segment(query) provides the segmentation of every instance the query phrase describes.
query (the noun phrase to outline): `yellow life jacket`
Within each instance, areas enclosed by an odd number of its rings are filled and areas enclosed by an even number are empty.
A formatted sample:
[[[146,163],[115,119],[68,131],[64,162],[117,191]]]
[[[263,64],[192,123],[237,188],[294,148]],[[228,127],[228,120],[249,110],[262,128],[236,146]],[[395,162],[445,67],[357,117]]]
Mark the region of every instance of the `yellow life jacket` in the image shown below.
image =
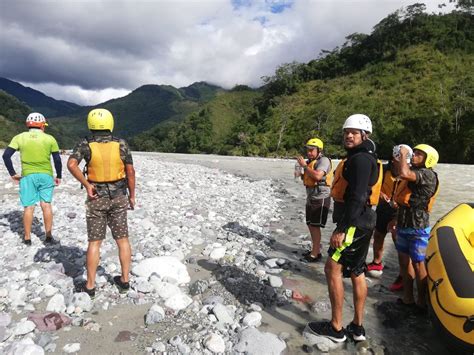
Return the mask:
[[[348,181],[343,177],[343,171],[344,165],[347,159],[343,159],[336,168],[334,172],[334,178],[333,183],[331,189],[331,197],[337,202],[344,202],[344,196],[346,189],[348,185]],[[371,188],[371,193],[368,199],[368,204],[374,206],[378,204],[382,185],[383,173],[383,169],[381,160],[377,160],[378,170],[378,175],[377,182]]]
[[[107,142],[88,142],[91,153],[91,158],[87,165],[87,170],[88,180],[92,182],[104,183],[105,182],[113,182],[124,179],[126,175],[125,172],[125,167],[120,155],[120,143],[115,140]]]
[[[412,195],[413,191],[411,189],[409,185],[409,181],[403,179],[398,186],[395,192],[394,197],[395,202],[403,206],[410,207],[410,199]],[[437,182],[434,194],[431,196],[426,207],[426,211],[431,212],[433,206],[439,191],[439,180],[435,172]]]
[[[331,186],[333,178],[332,163],[331,159],[328,158],[330,165],[329,171],[327,173],[320,182],[314,179],[305,171],[303,177],[303,182],[304,186],[309,187],[313,187],[317,185],[322,186]],[[317,164],[318,160],[319,159],[315,159],[308,164],[308,168],[315,170],[314,166]]]

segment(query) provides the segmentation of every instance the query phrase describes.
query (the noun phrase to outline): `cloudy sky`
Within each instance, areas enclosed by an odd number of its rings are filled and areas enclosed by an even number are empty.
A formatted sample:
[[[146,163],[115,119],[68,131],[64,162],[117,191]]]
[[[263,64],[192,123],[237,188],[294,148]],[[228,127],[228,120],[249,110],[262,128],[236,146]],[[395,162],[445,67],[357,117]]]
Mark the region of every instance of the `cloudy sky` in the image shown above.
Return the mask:
[[[344,42],[344,37],[353,32],[370,33],[372,27],[388,14],[404,6],[418,2],[399,0],[151,0],[0,0],[0,76],[20,82],[55,98],[83,104],[96,104],[115,97],[123,96],[143,84],[168,84],[180,87],[199,81],[205,81],[229,88],[237,84],[260,86],[262,76],[272,74],[278,65],[293,61],[303,62],[316,58],[321,49],[332,49]],[[426,1],[429,11],[437,11],[438,1]]]

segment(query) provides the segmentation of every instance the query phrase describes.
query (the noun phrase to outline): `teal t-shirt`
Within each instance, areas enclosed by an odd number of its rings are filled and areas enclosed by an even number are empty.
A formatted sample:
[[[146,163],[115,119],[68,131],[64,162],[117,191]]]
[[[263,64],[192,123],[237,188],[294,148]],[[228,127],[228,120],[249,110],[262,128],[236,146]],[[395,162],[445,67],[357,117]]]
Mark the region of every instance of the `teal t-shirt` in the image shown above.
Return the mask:
[[[20,152],[22,169],[22,176],[26,176],[35,173],[45,173],[53,176],[53,172],[51,164],[51,154],[55,152],[59,152],[59,148],[57,142],[53,136],[45,133],[39,129],[30,129],[29,131],[19,134],[14,137],[8,146]]]

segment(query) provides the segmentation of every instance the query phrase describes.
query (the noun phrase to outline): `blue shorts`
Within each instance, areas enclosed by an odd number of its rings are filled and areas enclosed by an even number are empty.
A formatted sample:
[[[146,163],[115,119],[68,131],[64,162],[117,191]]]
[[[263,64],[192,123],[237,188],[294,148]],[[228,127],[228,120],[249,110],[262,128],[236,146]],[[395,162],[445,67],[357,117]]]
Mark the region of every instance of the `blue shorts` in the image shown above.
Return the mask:
[[[44,202],[51,203],[53,194],[54,186],[54,181],[53,177],[47,174],[41,173],[34,173],[21,178],[19,183],[20,187],[20,198],[21,204],[25,207],[31,206],[35,204],[40,201]]]
[[[409,228],[401,228],[397,229],[397,236],[395,244],[398,251],[405,254],[409,255],[412,261],[417,263],[425,260],[426,250],[431,229],[432,228],[428,227],[423,229]]]

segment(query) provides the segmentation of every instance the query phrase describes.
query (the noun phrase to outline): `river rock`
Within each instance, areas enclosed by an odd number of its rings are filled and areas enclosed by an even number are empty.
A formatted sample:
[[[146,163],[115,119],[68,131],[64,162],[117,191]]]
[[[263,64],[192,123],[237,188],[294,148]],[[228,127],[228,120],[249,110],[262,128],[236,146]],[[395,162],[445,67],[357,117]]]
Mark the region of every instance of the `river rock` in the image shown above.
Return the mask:
[[[178,311],[184,309],[190,304],[192,303],[192,299],[188,296],[184,294],[180,293],[172,296],[165,301],[165,306],[175,311]]]
[[[224,257],[227,249],[225,248],[227,247],[217,247],[211,251],[210,256],[209,254],[210,259],[214,260],[218,260]]]
[[[36,325],[31,321],[27,320],[17,323],[16,325],[13,329],[13,334],[16,335],[24,335],[29,333],[33,331],[36,327]]]
[[[165,318],[165,312],[161,306],[154,304],[149,310],[147,313],[145,322],[147,325],[159,323],[161,321]]]
[[[2,313],[4,312],[0,313],[0,326],[6,327],[7,326],[11,323],[11,316],[7,313]]]
[[[273,355],[277,355],[281,354],[286,347],[285,342],[278,338],[275,334],[263,332],[261,332],[257,329],[252,327],[250,328],[245,328],[239,335],[239,340],[238,344],[234,348],[234,350],[240,353],[244,353],[250,355],[259,355],[264,354]]]
[[[257,327],[260,326],[262,318],[262,315],[258,312],[251,312],[246,315],[241,323],[245,326],[253,327]]]
[[[277,288],[281,287],[283,284],[283,282],[281,278],[277,276],[271,275],[268,278],[269,282],[272,287]]]
[[[63,348],[63,351],[67,353],[75,353],[80,351],[81,347],[80,343],[68,343],[70,344],[66,344]]]
[[[160,257],[156,257],[147,259],[141,261],[132,269],[132,273],[137,276],[142,277],[148,278],[151,274],[155,273],[163,279],[168,278],[175,279],[180,284],[187,283],[190,281],[190,277],[184,264],[180,262],[177,258],[169,256],[164,256]]]
[[[40,346],[35,344],[32,339],[26,338],[19,341],[13,343],[8,346],[5,350],[5,354],[10,355],[44,355],[44,350]]]
[[[233,318],[230,314],[226,306],[222,304],[217,304],[213,307],[212,311],[218,320],[220,322],[224,324],[232,324],[233,322]]]
[[[55,294],[49,301],[46,308],[47,311],[62,313],[65,312],[66,308],[64,297],[62,294]]]
[[[93,307],[93,303],[90,297],[87,293],[83,292],[79,293],[74,293],[69,304],[75,306],[73,307],[78,307],[82,310],[86,312],[90,312]]]
[[[211,333],[204,341],[204,345],[207,349],[213,353],[224,353],[226,348],[225,343],[223,339],[220,335],[215,333]]]

